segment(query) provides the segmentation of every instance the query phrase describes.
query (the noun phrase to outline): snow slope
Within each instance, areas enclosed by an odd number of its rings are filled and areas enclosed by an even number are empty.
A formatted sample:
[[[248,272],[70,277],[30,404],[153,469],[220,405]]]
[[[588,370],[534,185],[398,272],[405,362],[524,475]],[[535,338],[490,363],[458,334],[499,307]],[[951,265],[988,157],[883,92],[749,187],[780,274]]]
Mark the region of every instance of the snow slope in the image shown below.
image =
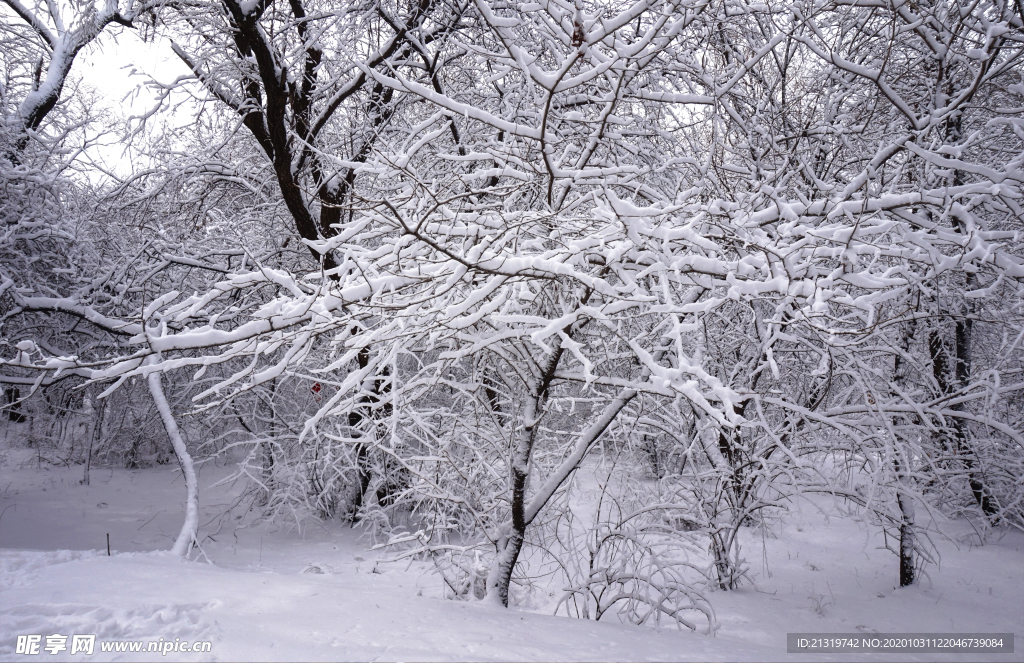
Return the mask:
[[[741,642],[690,636],[674,632],[656,633],[634,628],[538,615],[389,591],[384,581],[357,574],[291,574],[230,570],[204,564],[179,562],[166,553],[127,553],[108,558],[91,553],[47,553],[6,551],[1,558],[5,576],[17,578],[18,585],[5,588],[0,656],[11,657],[14,635],[21,633],[97,633],[100,639],[164,639],[213,640],[212,660],[635,660],[766,658],[771,651]]]
[[[14,461],[10,452],[0,473],[0,660],[157,660],[160,654],[14,655],[16,635],[94,633],[102,640],[211,640],[211,654],[169,654],[169,660],[818,660],[785,653],[786,632],[1016,632],[1016,654],[996,656],[876,655],[873,660],[1024,660],[1024,538],[1015,532],[981,547],[937,539],[943,560],[918,587],[894,590],[896,562],[872,528],[844,519],[827,519],[815,509],[796,510],[785,526],[749,532],[744,548],[756,586],[709,595],[723,627],[717,637],[592,622],[441,599],[441,580],[422,562],[384,563],[358,531],[335,523],[301,532],[279,528],[236,528],[240,514],[228,510],[237,495],[235,486],[211,487],[229,470],[209,465],[201,471],[202,528],[205,551],[213,562],[182,562],[159,550],[169,547],[182,519],[184,486],[176,468],[94,471],[92,486],[79,485],[81,468],[35,468],[24,455]],[[829,660],[871,660],[864,656],[832,655]],[[114,555],[106,557],[105,534],[110,532]],[[948,533],[964,525],[946,523]]]

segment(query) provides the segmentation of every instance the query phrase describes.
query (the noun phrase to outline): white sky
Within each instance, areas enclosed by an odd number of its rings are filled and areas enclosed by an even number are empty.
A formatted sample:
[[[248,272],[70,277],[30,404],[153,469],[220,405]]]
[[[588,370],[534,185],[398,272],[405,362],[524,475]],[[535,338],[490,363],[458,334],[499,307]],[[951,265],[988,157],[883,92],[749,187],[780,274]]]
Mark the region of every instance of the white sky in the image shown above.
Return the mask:
[[[109,110],[123,118],[141,115],[156,104],[157,96],[147,86],[150,76],[163,84],[170,83],[180,76],[189,74],[188,68],[172,53],[169,40],[161,37],[144,43],[138,31],[114,25],[107,28],[109,32],[80,53],[73,67],[73,75],[81,76],[86,85],[96,90],[102,97],[102,102]],[[122,175],[130,174],[135,156],[129,146],[119,141],[121,134],[116,134],[90,151],[90,156],[104,167]],[[176,121],[185,122],[184,118],[176,117]]]

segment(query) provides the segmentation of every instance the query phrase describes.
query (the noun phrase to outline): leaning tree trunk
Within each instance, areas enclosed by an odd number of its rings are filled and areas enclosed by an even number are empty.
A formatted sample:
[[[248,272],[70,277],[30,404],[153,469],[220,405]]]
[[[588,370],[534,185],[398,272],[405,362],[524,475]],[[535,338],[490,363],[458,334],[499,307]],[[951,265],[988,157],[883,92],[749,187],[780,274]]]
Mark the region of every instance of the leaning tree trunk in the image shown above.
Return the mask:
[[[587,428],[580,433],[572,451],[534,492],[533,498],[527,501],[530,459],[547,392],[561,353],[559,348],[548,365],[524,412],[523,426],[517,437],[512,460],[512,487],[511,520],[503,524],[498,533],[496,544],[496,555],[487,578],[486,601],[507,607],[511,578],[525,539],[526,530],[555,493],[579,466],[583,459],[619,414],[638,395],[634,389],[623,389],[605,408],[602,414]]]
[[[198,487],[193,461],[182,438],[178,427],[165,395],[162,385],[162,372],[154,371],[148,375],[149,389],[159,412],[166,431],[170,439],[185,479],[186,491],[186,511],[185,520],[171,551],[174,555],[185,558],[198,541],[197,535],[198,523]],[[159,355],[154,354],[146,362],[154,365],[159,359]]]
[[[526,494],[529,475],[530,459],[547,387],[546,382],[536,390],[528,402],[524,417],[524,423],[517,438],[513,452],[511,472],[512,493],[511,514],[511,522],[505,524],[496,544],[497,551],[487,581],[487,600],[507,608],[509,590],[512,574],[522,548],[528,523],[526,517]],[[546,373],[552,375],[560,353],[556,352],[555,362],[548,365],[552,369]]]

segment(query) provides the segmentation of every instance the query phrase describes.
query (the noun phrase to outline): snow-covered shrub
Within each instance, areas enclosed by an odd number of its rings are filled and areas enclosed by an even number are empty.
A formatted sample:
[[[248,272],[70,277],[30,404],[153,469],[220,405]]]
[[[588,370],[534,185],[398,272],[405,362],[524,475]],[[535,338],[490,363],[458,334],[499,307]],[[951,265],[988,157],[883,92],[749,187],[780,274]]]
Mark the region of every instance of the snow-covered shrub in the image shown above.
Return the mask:
[[[555,610],[574,617],[597,620],[609,618],[639,625],[661,626],[669,624],[706,633],[714,633],[717,628],[715,613],[705,594],[713,585],[706,562],[703,536],[688,526],[680,527],[679,522],[688,523],[689,506],[663,502],[643,483],[626,480],[600,466],[587,469],[588,478],[577,481],[551,508],[553,515],[539,527],[531,541],[532,547],[542,551],[564,591]],[[598,486],[585,489],[584,486],[594,480]]]

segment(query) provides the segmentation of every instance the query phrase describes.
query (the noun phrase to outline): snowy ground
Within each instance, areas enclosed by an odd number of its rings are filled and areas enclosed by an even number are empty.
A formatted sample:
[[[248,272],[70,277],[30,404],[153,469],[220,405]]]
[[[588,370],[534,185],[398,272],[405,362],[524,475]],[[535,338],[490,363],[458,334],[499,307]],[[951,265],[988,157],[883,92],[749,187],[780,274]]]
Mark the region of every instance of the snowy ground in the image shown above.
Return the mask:
[[[15,655],[16,635],[97,633],[98,640],[210,640],[211,654],[168,654],[174,660],[1024,660],[1024,536],[1013,531],[978,548],[964,523],[944,523],[945,538],[935,538],[943,560],[919,586],[895,590],[896,560],[873,530],[846,519],[828,518],[808,504],[775,529],[755,531],[743,547],[757,585],[710,595],[722,627],[717,637],[593,622],[441,599],[441,580],[419,562],[381,563],[357,530],[335,524],[303,532],[258,528],[236,529],[234,516],[222,517],[235,495],[232,486],[209,488],[229,470],[209,464],[200,474],[203,533],[218,532],[203,545],[213,563],[177,561],[165,553],[181,525],[184,488],[177,468],[138,470],[94,470],[92,486],[80,486],[81,468],[38,468],[27,453],[15,451],[3,453],[0,468],[0,660],[157,660],[160,654]],[[1008,655],[786,655],[786,632],[1016,632],[1015,653]],[[114,555],[105,555],[108,532]]]

